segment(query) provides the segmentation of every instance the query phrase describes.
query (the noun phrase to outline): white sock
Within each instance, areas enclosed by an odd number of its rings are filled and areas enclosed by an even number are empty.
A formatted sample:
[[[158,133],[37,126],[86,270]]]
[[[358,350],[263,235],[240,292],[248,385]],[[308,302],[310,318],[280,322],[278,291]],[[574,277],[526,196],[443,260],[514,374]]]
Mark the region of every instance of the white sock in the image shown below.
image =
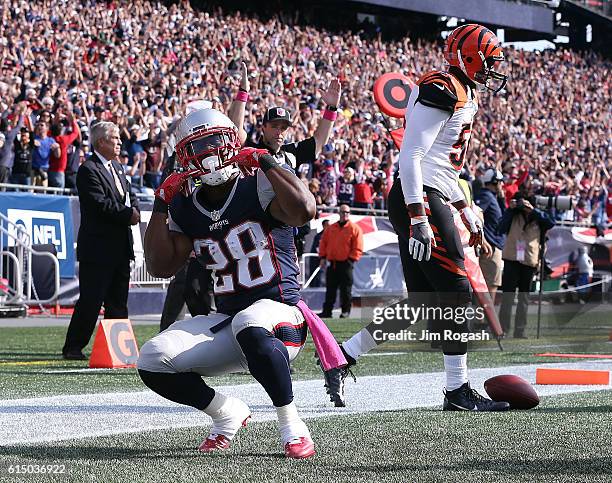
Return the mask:
[[[444,355],[444,364],[446,376],[446,388],[448,392],[458,388],[468,381],[467,374],[467,354],[461,355]]]
[[[215,391],[215,394],[212,400],[207,407],[203,409],[203,412],[208,415],[212,418],[221,416],[223,406],[227,403],[229,398],[217,391]]]
[[[277,415],[282,442],[285,444],[295,438],[303,436],[311,437],[307,427],[298,414],[297,408],[294,402],[293,402],[281,407],[276,407]]]
[[[298,414],[297,407],[293,401],[285,406],[275,408],[277,412],[278,422],[281,427],[301,420]]]
[[[364,328],[355,334],[349,339],[341,344],[342,346],[348,355],[349,355],[356,360],[362,355],[367,353],[378,345],[370,333]]]
[[[215,396],[209,405],[202,411],[213,419],[213,424],[210,433],[211,435],[220,434],[225,435],[228,439],[232,439],[243,423],[250,415],[250,409],[244,402],[237,398],[225,396],[219,392],[215,392]]]

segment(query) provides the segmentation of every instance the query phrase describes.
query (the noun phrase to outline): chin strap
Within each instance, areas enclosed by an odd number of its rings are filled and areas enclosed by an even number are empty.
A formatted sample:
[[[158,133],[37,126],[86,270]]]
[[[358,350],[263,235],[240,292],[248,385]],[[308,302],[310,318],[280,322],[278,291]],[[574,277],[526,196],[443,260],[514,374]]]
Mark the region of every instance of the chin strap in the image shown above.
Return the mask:
[[[238,172],[238,168],[233,165],[229,166],[226,166],[218,170],[213,171],[204,175],[200,176],[200,178],[203,184],[211,186],[216,186],[224,183],[231,179],[232,175]]]

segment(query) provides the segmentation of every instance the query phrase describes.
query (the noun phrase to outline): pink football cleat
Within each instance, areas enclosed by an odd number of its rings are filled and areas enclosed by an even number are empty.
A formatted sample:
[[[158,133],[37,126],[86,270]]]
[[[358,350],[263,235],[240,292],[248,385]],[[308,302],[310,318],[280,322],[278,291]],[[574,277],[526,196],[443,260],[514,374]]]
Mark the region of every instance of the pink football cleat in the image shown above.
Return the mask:
[[[315,455],[314,443],[311,438],[307,436],[302,436],[304,437],[295,438],[285,444],[285,456],[289,458],[300,459],[304,459]]]
[[[198,449],[198,450],[202,452],[207,453],[219,450],[225,450],[229,448],[231,440],[226,436],[222,434],[212,432],[201,444]],[[242,421],[241,427],[246,427],[251,418],[250,414],[247,418]]]
[[[230,444],[230,440],[225,436],[221,434],[218,435],[212,434],[205,439],[199,447],[199,451],[206,453],[211,452],[218,450],[225,450],[229,448]]]

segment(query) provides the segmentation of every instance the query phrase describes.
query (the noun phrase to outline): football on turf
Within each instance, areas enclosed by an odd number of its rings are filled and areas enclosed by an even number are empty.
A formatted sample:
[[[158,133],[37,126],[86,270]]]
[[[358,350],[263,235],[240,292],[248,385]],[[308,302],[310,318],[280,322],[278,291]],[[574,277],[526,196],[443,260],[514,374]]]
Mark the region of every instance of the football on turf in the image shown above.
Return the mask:
[[[509,403],[511,409],[530,409],[536,407],[540,401],[539,397],[530,383],[521,377],[514,375],[499,375],[486,380],[484,384],[484,388],[491,399],[495,401],[505,401]]]

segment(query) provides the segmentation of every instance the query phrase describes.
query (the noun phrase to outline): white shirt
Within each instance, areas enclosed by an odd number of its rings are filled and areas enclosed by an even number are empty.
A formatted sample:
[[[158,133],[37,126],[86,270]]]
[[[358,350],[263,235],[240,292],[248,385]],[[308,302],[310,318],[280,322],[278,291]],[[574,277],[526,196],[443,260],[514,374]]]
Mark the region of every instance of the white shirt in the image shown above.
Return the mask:
[[[399,156],[399,171],[402,188],[406,204],[423,203],[423,185],[438,189],[451,203],[464,199],[464,195],[458,184],[458,179],[465,156],[464,148],[453,147],[459,145],[466,147],[470,137],[472,121],[477,110],[477,105],[472,93],[468,91],[468,100],[464,106],[451,113],[416,102],[419,87],[415,86],[411,92],[405,116],[406,128]],[[462,161],[455,166],[451,163],[451,157]]]
[[[115,176],[119,177],[121,175],[115,171],[112,167],[112,163],[99,153],[98,151],[94,150],[94,152],[99,158],[109,173],[114,182],[116,180]],[[131,207],[131,202],[130,198],[123,188],[124,194],[124,202],[126,206]]]
[[[111,175],[114,178],[113,174],[111,170],[111,161],[106,159],[103,155],[101,155],[98,151],[94,150],[94,154],[100,159],[107,170]]]

